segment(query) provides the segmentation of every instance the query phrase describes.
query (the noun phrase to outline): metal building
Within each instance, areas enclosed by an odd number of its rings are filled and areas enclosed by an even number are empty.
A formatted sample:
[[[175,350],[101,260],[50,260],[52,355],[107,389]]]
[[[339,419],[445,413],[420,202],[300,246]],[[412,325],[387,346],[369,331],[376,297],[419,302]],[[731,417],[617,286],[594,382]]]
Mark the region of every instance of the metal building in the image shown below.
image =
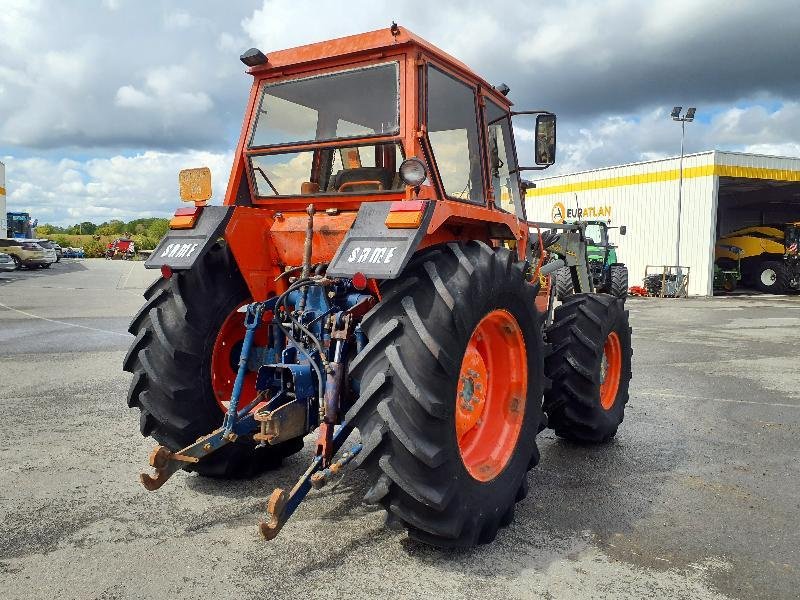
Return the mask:
[[[641,285],[646,265],[676,265],[680,182],[680,163],[678,157],[617,166],[536,180],[536,188],[527,191],[526,206],[529,219],[541,221],[605,220],[613,226],[627,225],[627,234],[621,237],[617,231],[611,231],[611,241],[619,246],[618,255],[628,266],[631,285]],[[689,267],[689,295],[712,295],[714,245],[719,236],[746,225],[800,221],[800,159],[721,151],[716,150],[684,156],[680,216],[680,266]]]
[[[6,211],[7,213],[6,202],[5,173],[5,165],[0,161],[0,237],[6,237],[7,228]]]

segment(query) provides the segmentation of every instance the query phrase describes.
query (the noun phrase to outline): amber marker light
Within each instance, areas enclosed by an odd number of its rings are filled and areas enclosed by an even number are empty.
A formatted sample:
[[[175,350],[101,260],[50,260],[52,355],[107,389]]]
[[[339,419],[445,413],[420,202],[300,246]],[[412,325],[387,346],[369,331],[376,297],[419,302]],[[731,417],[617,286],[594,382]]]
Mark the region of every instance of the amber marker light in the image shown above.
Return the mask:
[[[193,228],[202,210],[202,206],[195,206],[189,207],[178,208],[175,212],[169,224],[170,229],[189,229]]]
[[[396,201],[391,204],[390,209],[385,221],[386,228],[418,228],[421,224],[425,209],[425,201],[419,200],[412,200],[408,201]]]

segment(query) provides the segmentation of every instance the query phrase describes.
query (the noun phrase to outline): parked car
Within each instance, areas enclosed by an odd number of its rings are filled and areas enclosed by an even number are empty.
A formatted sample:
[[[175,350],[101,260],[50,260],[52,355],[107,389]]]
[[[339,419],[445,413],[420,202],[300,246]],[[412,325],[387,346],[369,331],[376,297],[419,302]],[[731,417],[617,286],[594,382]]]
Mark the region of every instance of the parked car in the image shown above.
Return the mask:
[[[60,262],[60,261],[63,256],[63,250],[61,246],[55,242],[51,241],[52,246],[55,251],[57,256],[57,261],[55,262]]]
[[[84,258],[85,254],[83,248],[79,247],[78,248],[70,247],[65,247],[63,250],[63,256],[66,258]]]
[[[47,260],[47,263],[39,266],[42,268],[48,268],[59,260],[57,254],[53,247],[53,243],[45,239],[29,239],[24,241],[35,243],[44,249]]]
[[[0,251],[9,254],[17,267],[36,268],[40,267],[44,268],[48,268],[54,261],[46,255],[46,250],[37,243],[28,240],[12,239],[0,239]]]
[[[12,257],[8,254],[0,252],[0,271],[13,271],[17,269],[17,266],[15,262]]]

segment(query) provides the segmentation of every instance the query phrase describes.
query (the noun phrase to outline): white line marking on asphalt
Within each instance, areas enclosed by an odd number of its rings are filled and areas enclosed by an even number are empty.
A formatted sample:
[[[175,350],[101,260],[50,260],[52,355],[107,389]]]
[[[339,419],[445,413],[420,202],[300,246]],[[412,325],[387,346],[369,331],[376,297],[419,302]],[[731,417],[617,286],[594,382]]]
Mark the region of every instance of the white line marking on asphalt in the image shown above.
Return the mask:
[[[131,267],[128,273],[125,277],[125,279],[123,283],[122,284],[121,288],[118,285],[118,289],[123,289],[126,288],[129,279],[136,265],[136,263],[132,263]]]
[[[27,316],[33,318],[42,320],[53,323],[100,332],[112,334],[126,337],[130,337],[128,333],[120,333],[120,332],[102,329],[76,324],[66,322],[47,318],[23,311],[9,306],[0,302],[0,306],[13,311]]]
[[[796,404],[778,403],[762,402],[723,398],[716,398],[697,396],[691,396],[683,394],[678,394],[674,393],[649,391],[642,394],[646,396],[650,395],[664,398],[689,400],[710,401],[726,403],[732,403],[747,404],[763,406],[770,406],[790,408],[800,409],[800,405]]]

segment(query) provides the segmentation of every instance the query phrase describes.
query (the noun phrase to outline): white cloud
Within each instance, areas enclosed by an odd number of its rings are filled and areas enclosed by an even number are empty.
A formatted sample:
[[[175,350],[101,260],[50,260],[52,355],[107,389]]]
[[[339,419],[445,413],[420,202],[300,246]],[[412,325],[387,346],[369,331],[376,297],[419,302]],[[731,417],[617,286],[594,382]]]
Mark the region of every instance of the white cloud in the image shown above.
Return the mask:
[[[173,30],[186,29],[192,26],[196,21],[189,13],[179,10],[168,13],[164,18],[164,25],[167,30]]]
[[[152,69],[145,76],[144,85],[146,92],[131,85],[122,86],[117,91],[115,102],[119,107],[150,110],[157,106],[164,119],[171,119],[178,115],[183,121],[185,117],[208,112],[213,106],[213,102],[207,93],[198,90],[189,91],[190,86],[198,82],[189,69],[180,65],[172,65]]]
[[[116,218],[128,220],[145,216],[169,216],[180,203],[178,192],[178,170],[205,165],[211,169],[214,192],[212,203],[222,203],[232,160],[232,153],[218,153],[199,151],[176,153],[148,151],[134,156],[116,156],[79,161],[67,159],[55,160],[5,157],[7,198],[9,210],[27,210],[41,222],[66,225],[85,220],[101,221]]]
[[[153,106],[155,101],[153,98],[129,85],[125,85],[117,90],[115,101],[118,106],[125,108],[148,108]]]

